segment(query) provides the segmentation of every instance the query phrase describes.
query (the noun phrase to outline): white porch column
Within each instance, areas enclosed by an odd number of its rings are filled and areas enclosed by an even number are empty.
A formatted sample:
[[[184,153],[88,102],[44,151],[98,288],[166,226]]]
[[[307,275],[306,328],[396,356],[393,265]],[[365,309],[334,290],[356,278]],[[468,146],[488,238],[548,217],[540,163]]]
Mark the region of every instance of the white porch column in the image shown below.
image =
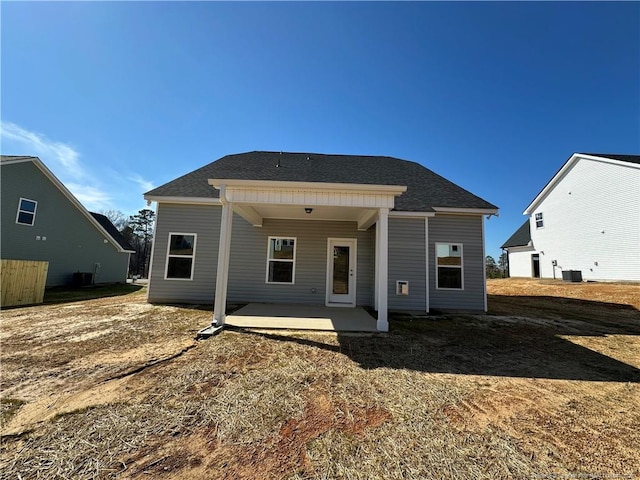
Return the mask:
[[[377,247],[377,256],[376,261],[378,273],[376,286],[377,296],[377,309],[378,313],[377,326],[377,330],[385,332],[389,330],[388,317],[388,222],[389,208],[380,208],[376,227]]]
[[[379,224],[376,224],[375,239],[375,255],[374,253],[375,260],[374,276],[375,274],[374,282],[374,308],[377,312],[378,308],[378,289],[379,267],[379,255],[380,233],[380,228]]]
[[[224,325],[225,321],[225,317],[227,294],[228,275],[231,241],[233,213],[232,204],[226,200],[226,190],[223,184],[220,189],[220,200],[222,204],[222,213],[220,229],[217,271],[214,310],[213,324],[220,326]]]

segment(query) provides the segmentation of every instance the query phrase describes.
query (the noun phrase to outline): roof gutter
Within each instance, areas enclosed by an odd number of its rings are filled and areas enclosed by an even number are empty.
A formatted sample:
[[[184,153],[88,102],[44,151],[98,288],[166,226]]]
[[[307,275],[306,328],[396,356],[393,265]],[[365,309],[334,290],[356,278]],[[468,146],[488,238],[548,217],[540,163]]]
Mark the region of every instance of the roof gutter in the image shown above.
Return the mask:
[[[468,208],[446,207],[432,207],[436,213],[464,214],[469,214],[488,215],[488,217],[494,216],[499,217],[499,208]]]

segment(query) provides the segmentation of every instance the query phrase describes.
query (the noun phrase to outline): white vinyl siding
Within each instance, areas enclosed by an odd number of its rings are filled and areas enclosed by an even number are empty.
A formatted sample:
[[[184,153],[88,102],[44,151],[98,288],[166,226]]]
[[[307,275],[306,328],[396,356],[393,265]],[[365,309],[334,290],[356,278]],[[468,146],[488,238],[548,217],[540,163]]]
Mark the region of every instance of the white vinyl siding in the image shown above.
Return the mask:
[[[557,260],[556,278],[562,278],[562,270],[580,270],[584,280],[615,280],[640,281],[640,193],[640,165],[628,163],[611,163],[581,158],[567,172],[531,214],[532,242],[536,252],[540,252],[540,269],[542,278],[553,278],[554,272],[553,261]],[[544,211],[544,229],[535,229],[535,214]]]
[[[509,277],[519,277],[532,278],[532,254],[537,253],[530,247],[510,247],[508,250],[509,272]]]

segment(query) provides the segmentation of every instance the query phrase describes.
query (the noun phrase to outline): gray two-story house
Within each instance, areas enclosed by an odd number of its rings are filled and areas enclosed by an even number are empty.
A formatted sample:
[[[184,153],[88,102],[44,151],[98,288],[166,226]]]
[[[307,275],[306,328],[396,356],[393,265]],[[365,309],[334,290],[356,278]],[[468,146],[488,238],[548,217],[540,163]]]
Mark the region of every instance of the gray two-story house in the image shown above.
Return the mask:
[[[432,309],[486,311],[484,252],[484,216],[497,214],[497,207],[458,186],[417,163],[389,157],[270,152],[253,152],[229,155],[144,194],[147,200],[158,204],[148,297],[151,302],[214,303],[214,325],[224,325],[227,303],[288,304],[339,308],[370,307],[377,311],[376,330],[388,330],[387,314],[388,310],[428,312]]]
[[[130,254],[135,252],[106,217],[88,211],[51,172],[37,156],[2,156],[0,160],[1,230],[0,254],[2,259],[49,261],[46,286],[51,287],[71,284],[75,273],[80,272],[90,277],[92,283],[126,283]]]

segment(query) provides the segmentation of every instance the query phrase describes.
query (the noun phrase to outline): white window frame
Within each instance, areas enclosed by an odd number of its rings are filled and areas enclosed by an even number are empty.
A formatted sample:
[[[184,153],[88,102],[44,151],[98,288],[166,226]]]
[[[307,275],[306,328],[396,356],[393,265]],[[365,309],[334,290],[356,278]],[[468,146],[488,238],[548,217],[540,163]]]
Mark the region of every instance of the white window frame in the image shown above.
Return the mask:
[[[435,273],[436,287],[437,290],[455,291],[464,291],[464,252],[462,243],[452,242],[436,242],[435,245],[435,265],[436,269]],[[461,271],[461,287],[459,288],[439,287],[439,281],[438,268],[442,267],[438,264],[438,245],[442,245],[451,246],[456,245],[460,250],[461,265],[441,265],[445,268],[459,268]]]
[[[298,243],[297,241],[297,237],[289,236],[269,236],[268,238],[267,247],[265,281],[266,284],[284,285],[295,285],[296,261],[297,247]],[[277,282],[269,281],[269,268],[270,262],[288,262],[293,264],[292,275],[292,282]],[[294,240],[293,253],[293,259],[274,259],[270,258],[270,246],[272,240]]]
[[[38,205],[38,201],[30,199],[23,197],[22,196],[19,200],[17,212],[16,217],[16,224],[28,226],[33,226],[35,223],[36,214]],[[34,211],[30,212],[22,209],[22,204],[21,206],[23,200],[35,203]],[[20,213],[24,213],[28,214],[33,215],[32,223],[28,223],[20,222],[19,220]]]
[[[193,281],[194,272],[195,266],[196,250],[197,244],[197,233],[169,232],[168,237],[168,241],[166,250],[165,271],[164,276],[164,280],[173,281]],[[189,278],[178,278],[168,277],[168,266],[170,257],[181,258],[191,258],[192,260],[191,269]],[[193,254],[189,255],[182,255],[170,254],[171,242],[171,235],[192,236],[194,236]]]
[[[544,221],[543,212],[538,212],[534,214],[534,222],[535,220],[536,229],[540,229],[544,228]],[[538,223],[539,222],[542,224],[538,225]],[[539,215],[539,219],[538,217]]]

